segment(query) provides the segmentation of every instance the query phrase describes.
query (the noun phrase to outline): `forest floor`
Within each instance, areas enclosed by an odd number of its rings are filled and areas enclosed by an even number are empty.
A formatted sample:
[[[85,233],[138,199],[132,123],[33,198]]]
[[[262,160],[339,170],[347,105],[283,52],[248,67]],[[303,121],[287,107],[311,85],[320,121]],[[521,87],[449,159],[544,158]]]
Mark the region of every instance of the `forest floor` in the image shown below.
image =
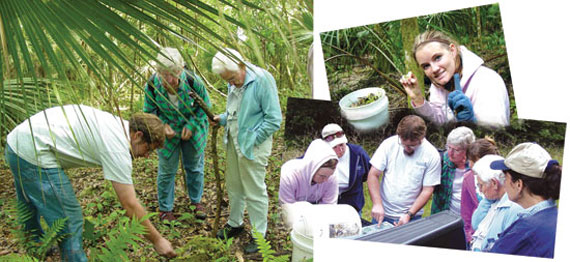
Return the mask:
[[[176,261],[244,261],[261,261],[262,257],[259,253],[247,255],[243,253],[243,248],[251,238],[250,228],[246,211],[246,232],[229,243],[211,237],[215,218],[217,201],[212,159],[207,151],[205,167],[205,182],[202,203],[206,209],[207,217],[204,221],[195,219],[190,208],[190,201],[184,189],[184,180],[180,168],[177,175],[175,188],[174,213],[180,216],[175,223],[166,224],[159,221],[158,215],[151,217],[151,221],[162,235],[171,241],[178,254]],[[94,225],[100,236],[94,240],[84,239],[84,249],[89,257],[93,249],[101,248],[108,239],[108,235],[118,223],[118,219],[110,219],[119,215],[120,206],[109,181],[103,180],[102,168],[81,168],[66,170],[82,208],[85,221]],[[292,247],[289,237],[289,231],[281,221],[278,202],[279,172],[285,150],[282,135],[278,135],[274,138],[273,151],[267,169],[266,181],[269,198],[268,230],[266,237],[275,252],[274,256],[291,255]],[[9,217],[8,205],[15,197],[14,181],[12,175],[3,159],[0,159],[0,182],[0,204],[0,256],[15,253],[26,253],[17,242],[12,231],[16,226],[13,218]],[[136,159],[133,163],[133,179],[137,196],[142,204],[150,212],[158,212],[156,181],[158,157],[154,152],[148,159]],[[143,241],[136,247],[130,246],[129,257],[131,261],[161,261],[165,260],[157,255],[149,242]],[[225,168],[225,149],[220,139],[218,150],[220,157],[219,164],[222,176]],[[226,223],[230,208],[223,205],[221,214],[220,227]],[[59,255],[57,251],[52,257],[48,257],[46,261],[59,261]],[[227,195],[224,191],[224,199],[227,204]],[[217,137],[221,137],[222,129]]]
[[[176,182],[174,212],[180,216],[176,223],[168,224],[160,222],[157,215],[151,217],[151,221],[163,235],[172,242],[178,254],[177,261],[262,261],[261,254],[245,255],[242,248],[251,238],[249,223],[246,216],[246,232],[229,243],[211,238],[216,210],[216,186],[210,149],[206,153],[204,194],[202,202],[209,214],[204,222],[193,218],[189,197],[185,194],[182,170],[178,171]],[[88,255],[105,245],[111,231],[117,226],[120,206],[109,182],[104,180],[102,170],[98,167],[66,170],[81,204],[86,224],[92,225],[97,236],[90,240],[84,239],[84,248]],[[289,137],[286,141],[283,128],[274,135],[273,147],[266,175],[266,181],[269,200],[268,229],[266,237],[277,255],[291,255],[292,245],[289,236],[289,231],[282,222],[278,199],[280,168],[283,163],[302,154],[312,139],[317,138],[322,126],[314,121],[310,121],[313,130],[303,129],[300,135]],[[356,65],[350,73],[336,75],[337,80],[329,80],[334,106],[342,96],[353,89],[374,86],[383,87],[387,92],[390,102],[390,120],[387,126],[367,134],[360,134],[351,129],[349,125],[342,120],[338,123],[344,128],[350,143],[359,144],[372,156],[375,150],[383,139],[394,134],[398,120],[404,115],[412,113],[407,107],[407,100],[401,93],[389,87],[370,70]],[[505,129],[488,129],[472,126],[477,137],[489,136],[494,138],[498,145],[502,154],[506,155],[512,147],[521,142],[534,141],[544,146],[556,160],[562,161],[562,157],[566,124],[516,119],[516,109],[511,106],[512,125]],[[13,218],[8,210],[8,204],[16,197],[12,176],[1,155],[0,163],[0,190],[0,256],[15,253],[21,254],[25,252],[17,242],[12,231],[16,226]],[[137,196],[148,212],[158,212],[158,207],[156,190],[157,158],[155,153],[148,158],[134,160],[133,165],[133,177]],[[129,258],[134,261],[161,261],[165,260],[157,255],[149,242],[140,241],[137,246],[129,246]],[[438,148],[444,148],[446,134],[458,124],[442,127],[428,126],[428,140]],[[514,99],[506,57],[498,57],[490,67],[494,68],[505,78],[512,104]],[[225,149],[221,140],[221,129],[217,141],[222,176],[225,168]],[[365,219],[370,219],[370,201],[366,195],[366,204],[362,214]],[[229,212],[229,207],[223,206],[220,226],[225,225]],[[60,261],[57,252],[46,261]],[[308,108],[295,108],[299,113],[308,112]],[[227,203],[227,195],[224,191],[224,198]],[[399,76],[392,76],[396,81]],[[315,110],[322,111],[322,107]]]

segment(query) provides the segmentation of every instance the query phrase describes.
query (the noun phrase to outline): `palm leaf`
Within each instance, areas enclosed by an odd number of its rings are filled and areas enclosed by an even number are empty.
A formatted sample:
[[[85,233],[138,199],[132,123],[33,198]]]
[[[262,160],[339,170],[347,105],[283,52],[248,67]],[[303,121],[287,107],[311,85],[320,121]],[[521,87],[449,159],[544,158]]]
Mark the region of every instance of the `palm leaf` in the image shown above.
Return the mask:
[[[0,2],[0,13],[2,48],[2,58],[0,64],[3,79],[19,78],[21,83],[24,76],[33,79],[42,78],[61,81],[70,91],[71,101],[80,101],[83,94],[73,90],[71,79],[90,84],[97,87],[101,96],[107,99],[109,104],[114,98],[109,96],[115,92],[118,85],[114,79],[127,79],[133,83],[140,83],[144,77],[137,71],[139,67],[131,54],[136,53],[139,60],[152,61],[159,49],[158,43],[142,30],[133,25],[132,20],[138,21],[147,27],[165,31],[167,37],[197,44],[191,39],[179,33],[178,28],[188,32],[201,42],[211,46],[218,50],[227,37],[218,33],[215,27],[222,28],[215,19],[221,14],[231,25],[244,26],[244,24],[231,16],[218,12],[214,6],[201,1],[182,1],[148,0],[135,1],[121,0],[102,0],[80,1],[65,0],[53,1],[32,1],[6,0]],[[36,110],[25,104],[19,110],[23,109],[27,115]],[[261,10],[255,4],[242,1],[242,5],[257,10]],[[4,116],[6,111],[6,103],[1,103],[0,108]],[[6,96],[3,86],[0,95],[0,100],[4,100]],[[43,87],[38,84],[34,87],[41,93]],[[29,93],[22,87],[21,93],[28,97]],[[113,77],[112,70],[122,77]],[[142,84],[135,85],[142,91]],[[65,99],[59,99],[58,103],[63,103]],[[72,68],[74,75],[68,75]],[[3,129],[2,134],[7,130]]]

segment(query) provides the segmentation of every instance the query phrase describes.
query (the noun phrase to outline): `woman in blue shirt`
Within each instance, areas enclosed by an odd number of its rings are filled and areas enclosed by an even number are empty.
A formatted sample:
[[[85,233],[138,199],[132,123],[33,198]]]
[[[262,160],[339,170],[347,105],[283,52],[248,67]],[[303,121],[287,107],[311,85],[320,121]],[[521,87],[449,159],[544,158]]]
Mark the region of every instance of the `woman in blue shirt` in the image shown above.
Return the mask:
[[[498,170],[503,170],[506,175],[505,187],[510,200],[522,206],[525,210],[519,214],[519,219],[498,236],[499,238],[490,252],[509,254],[514,254],[539,257],[553,258],[557,218],[557,208],[554,202],[559,198],[562,169],[558,162],[552,159],[546,150],[534,143],[522,143],[515,147],[504,160],[498,160],[491,163],[490,168]]]
[[[505,189],[505,174],[498,170],[489,169],[490,163],[496,160],[504,160],[502,156],[490,154],[483,157],[474,164],[473,170],[476,175],[476,183],[480,192],[485,196],[479,203],[477,208],[472,215],[472,225],[475,230],[470,245],[471,250],[478,251],[488,252],[498,238],[498,235],[502,232],[518,219],[518,214],[523,210],[521,206],[509,200],[508,196]]]

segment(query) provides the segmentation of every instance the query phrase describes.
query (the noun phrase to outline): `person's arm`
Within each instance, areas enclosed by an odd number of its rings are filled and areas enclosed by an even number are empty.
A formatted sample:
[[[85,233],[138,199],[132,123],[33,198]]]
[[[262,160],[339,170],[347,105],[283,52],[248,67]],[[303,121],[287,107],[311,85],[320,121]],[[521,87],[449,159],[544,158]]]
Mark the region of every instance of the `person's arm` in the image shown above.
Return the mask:
[[[477,208],[476,209],[473,213],[471,221],[472,228],[477,231],[478,226],[483,219],[484,219],[488,212],[493,202],[487,199],[488,198],[483,198],[479,203]]]
[[[365,170],[365,173],[364,173],[362,182],[366,182],[368,177],[367,175],[370,171],[371,167],[370,160],[370,158],[366,151],[362,148],[361,149],[361,160],[362,166]]]
[[[405,75],[400,78],[400,82],[403,86],[408,96],[408,97],[413,104],[417,106],[421,106],[424,104],[425,100],[424,94],[419,85],[418,80],[414,74],[410,71],[407,75]]]
[[[228,115],[227,114],[227,108],[226,108],[226,112],[225,110],[224,113],[217,115],[214,116],[214,121],[210,121],[210,124],[213,126],[217,125],[226,126],[227,122]],[[230,84],[227,84],[228,88],[228,90],[227,94],[230,94],[235,87],[230,86]],[[227,104],[226,102],[226,106],[227,107]]]
[[[422,209],[429,200],[433,192],[434,188],[434,186],[423,186],[421,192],[412,205],[409,210],[410,213],[415,214]],[[411,218],[409,214],[405,214],[400,217],[398,224],[397,222],[397,226],[403,225],[407,223],[411,220]]]
[[[430,87],[430,94],[429,101],[426,100],[422,105],[418,105],[412,102],[412,106],[417,113],[422,116],[428,119],[432,122],[437,125],[441,125],[455,118],[451,112],[448,112],[447,102],[447,98],[448,92],[436,87]]]
[[[112,185],[118,197],[121,206],[126,210],[126,214],[128,217],[140,219],[146,215],[146,212],[143,206],[141,205],[136,197],[136,193],[132,184],[123,184],[113,181],[112,180]],[[161,255],[170,258],[176,257],[176,254],[170,242],[164,238],[160,234],[148,219],[141,222],[148,232],[144,235],[146,239],[153,243],[155,250]]]
[[[267,71],[263,70],[264,74],[261,81],[257,90],[259,96],[261,108],[263,115],[262,123],[256,131],[256,137],[254,145],[258,145],[262,143],[271,135],[280,128],[282,117],[275,79]]]
[[[280,179],[279,194],[279,203],[281,204],[290,203],[294,203],[296,202],[295,195],[295,189],[294,182],[286,173],[291,171],[287,171],[287,163],[286,163],[282,166],[281,171]]]
[[[335,176],[331,176],[325,183],[326,183],[326,187],[323,195],[320,202],[322,204],[337,204],[338,200],[339,190],[337,181]]]
[[[535,240],[533,242],[533,234],[525,233],[529,230],[523,230],[522,227],[516,228],[509,227],[502,232],[499,238],[495,243],[489,252],[493,253],[512,254],[533,254],[528,250],[535,250],[537,249]]]
[[[227,122],[227,114],[225,111],[224,113],[217,115],[214,116],[214,121],[210,121],[210,125],[214,126],[220,124],[218,125],[225,126]]]
[[[371,200],[373,204],[371,212],[371,216],[378,221],[379,225],[382,222],[385,215],[380,192],[380,185],[379,178],[383,175],[383,171],[381,171],[372,166],[368,174],[367,182]]]
[[[472,233],[474,232],[472,225],[472,215],[474,211],[478,204],[477,199],[472,190],[474,190],[473,177],[472,173],[469,175],[465,175],[462,185],[461,196],[461,201],[460,214],[464,221],[464,226],[467,240],[470,241]]]

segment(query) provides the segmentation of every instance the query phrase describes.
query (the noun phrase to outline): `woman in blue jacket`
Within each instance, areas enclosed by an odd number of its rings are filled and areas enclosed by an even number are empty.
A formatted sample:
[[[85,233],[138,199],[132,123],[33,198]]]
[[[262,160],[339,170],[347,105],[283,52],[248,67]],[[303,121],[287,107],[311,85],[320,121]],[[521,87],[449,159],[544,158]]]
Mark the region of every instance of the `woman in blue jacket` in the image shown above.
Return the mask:
[[[562,168],[556,160],[552,160],[547,151],[535,143],[523,143],[516,146],[504,160],[493,161],[490,165],[491,169],[502,170],[506,175],[505,187],[510,200],[522,206],[525,210],[519,214],[519,219],[501,233],[490,252],[540,257],[553,258],[554,254],[555,238],[557,219],[557,208],[555,202],[559,197]]]
[[[322,131],[322,137],[333,149],[339,159],[334,175],[336,177],[339,187],[339,193],[338,204],[347,204],[353,206],[360,215],[365,202],[363,191],[363,183],[366,182],[368,173],[370,168],[369,157],[366,151],[361,147],[357,145],[348,143],[347,139],[341,127],[336,124],[332,123],[325,126]]]

